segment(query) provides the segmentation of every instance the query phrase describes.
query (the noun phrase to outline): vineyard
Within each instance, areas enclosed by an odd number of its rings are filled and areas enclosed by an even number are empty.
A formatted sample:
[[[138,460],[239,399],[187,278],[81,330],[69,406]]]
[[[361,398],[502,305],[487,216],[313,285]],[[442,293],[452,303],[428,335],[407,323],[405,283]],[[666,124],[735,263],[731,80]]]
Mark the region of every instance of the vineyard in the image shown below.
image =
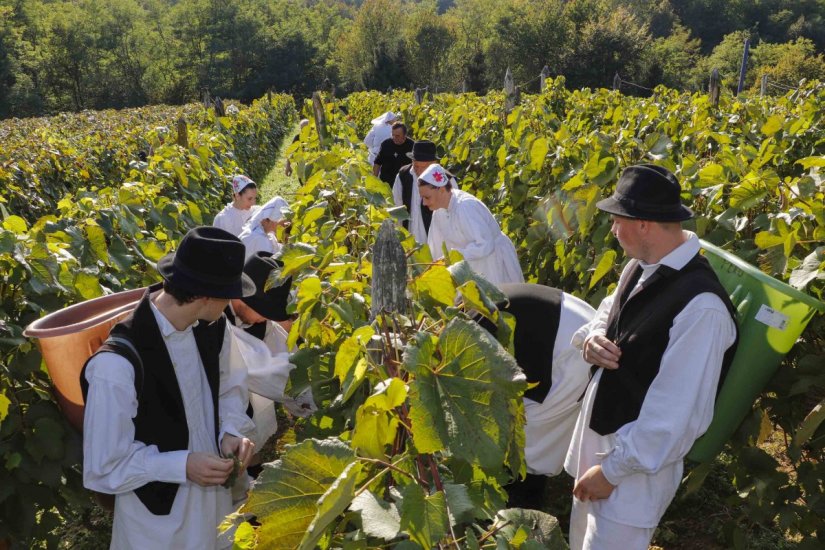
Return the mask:
[[[683,198],[698,215],[689,227],[705,239],[822,300],[825,278],[825,88],[814,83],[781,98],[724,98],[716,107],[706,97],[657,88],[650,98],[635,98],[604,90],[567,90],[559,78],[543,94],[526,96],[507,114],[503,95],[437,95],[416,103],[412,93],[360,93],[324,103],[323,126],[318,129],[309,102],[304,114],[313,121],[287,151],[303,185],[293,203],[293,231],[282,256],[281,277],[292,276],[297,317],[289,339],[298,346],[289,392],[294,395],[311,386],[320,412],[296,423],[279,444],[280,457],[265,468],[241,512],[255,515],[260,525],[239,523],[238,547],[566,548],[556,519],[537,511],[508,509],[502,486],[524,470],[522,393],[527,385],[510,354],[512,318],[494,308],[500,293],[455,255],[438,264],[394,223],[406,214],[391,206],[388,186],[370,174],[362,139],[372,118],[387,110],[400,111],[414,139],[432,139],[460,185],[487,203],[517,247],[526,279],[561,288],[596,305],[615,285],[624,258],[595,202],[610,194],[622,167],[651,161],[673,170],[683,184]],[[0,177],[7,187],[0,258],[4,265],[0,426],[2,537],[43,540],[72,507],[81,506],[76,443],[50,397],[36,348],[20,336],[21,327],[44,312],[101,293],[139,286],[155,279],[150,264],[171,248],[188,227],[208,220],[224,199],[222,178],[238,169],[260,177],[294,115],[291,99],[263,100],[231,117],[217,118],[197,107],[105,113],[6,123]],[[813,321],[716,464],[694,465],[684,485],[695,492],[713,468],[721,468],[736,490],[742,517],[732,517],[721,544],[747,548],[747,525],[758,522],[780,532],[793,548],[818,548],[825,537],[825,432],[821,400],[825,394],[825,323],[820,316]],[[405,270],[373,280],[384,254],[408,260]],[[489,318],[499,329],[494,338],[470,320],[473,310]],[[174,122],[182,116],[189,121],[188,144],[178,145]],[[405,299],[388,304],[375,287],[394,287]],[[392,234],[400,234],[402,250],[392,248]]]

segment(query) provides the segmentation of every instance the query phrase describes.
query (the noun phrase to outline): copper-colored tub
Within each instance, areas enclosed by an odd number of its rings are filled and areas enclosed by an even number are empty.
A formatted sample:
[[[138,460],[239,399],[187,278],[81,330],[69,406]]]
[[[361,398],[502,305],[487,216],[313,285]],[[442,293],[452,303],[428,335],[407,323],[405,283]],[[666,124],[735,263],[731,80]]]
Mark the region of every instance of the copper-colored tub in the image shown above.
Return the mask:
[[[45,316],[29,325],[24,332],[24,336],[36,338],[54,387],[56,397],[61,408],[69,423],[79,431],[82,431],[84,405],[79,379],[82,368],[86,361],[100,346],[107,337],[112,326],[127,316],[134,308],[145,292],[145,287],[113,294],[90,300],[71,306]]]

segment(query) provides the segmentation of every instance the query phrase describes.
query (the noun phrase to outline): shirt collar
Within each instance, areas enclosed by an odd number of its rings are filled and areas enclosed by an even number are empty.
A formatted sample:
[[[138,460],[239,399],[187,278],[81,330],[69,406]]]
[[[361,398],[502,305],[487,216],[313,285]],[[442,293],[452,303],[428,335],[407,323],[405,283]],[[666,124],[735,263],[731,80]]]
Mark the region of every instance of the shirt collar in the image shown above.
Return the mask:
[[[187,327],[183,331],[178,331],[172,324],[155,305],[150,299],[150,306],[156,320],[159,330],[164,338],[168,338],[176,333],[184,334],[191,331],[194,327],[198,325],[199,321],[196,320],[193,324]]]
[[[658,263],[652,264],[648,264],[640,260],[639,263],[645,272],[652,272],[661,265],[665,265],[677,271],[682,269],[700,250],[700,243],[697,235],[691,231],[683,230],[683,234],[686,236],[686,240],[680,245],[662,258]]]

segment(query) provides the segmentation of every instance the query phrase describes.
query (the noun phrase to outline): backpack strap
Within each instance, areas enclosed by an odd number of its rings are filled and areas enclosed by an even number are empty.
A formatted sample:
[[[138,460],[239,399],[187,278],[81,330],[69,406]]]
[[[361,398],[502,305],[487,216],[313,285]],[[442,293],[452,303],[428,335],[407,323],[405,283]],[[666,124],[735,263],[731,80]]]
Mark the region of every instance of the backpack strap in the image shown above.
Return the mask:
[[[135,373],[135,386],[137,398],[140,399],[143,387],[144,373],[144,368],[142,360],[135,345],[128,337],[123,334],[110,335],[95,353],[108,352],[114,353],[128,360],[133,366]]]

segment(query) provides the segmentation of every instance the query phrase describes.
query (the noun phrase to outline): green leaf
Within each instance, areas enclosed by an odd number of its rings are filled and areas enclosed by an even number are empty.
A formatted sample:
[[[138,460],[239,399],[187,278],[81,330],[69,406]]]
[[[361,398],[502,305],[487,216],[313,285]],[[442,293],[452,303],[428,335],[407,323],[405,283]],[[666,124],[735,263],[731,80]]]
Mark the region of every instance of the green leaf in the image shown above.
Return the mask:
[[[166,255],[166,251],[155,239],[142,239],[137,242],[139,248],[144,257],[153,262],[156,262]]]
[[[808,442],[825,419],[825,399],[823,399],[808,413],[806,417],[800,425],[793,437],[793,445],[798,448]]]
[[[363,466],[360,462],[353,462],[348,465],[318,501],[316,514],[304,535],[299,546],[300,550],[313,550],[331,523],[342,513],[347,509],[353,499],[355,491],[355,486],[359,479]]]
[[[58,460],[62,458],[64,450],[63,440],[64,430],[61,424],[51,418],[44,417],[37,420],[34,424],[32,431],[32,436],[27,439],[25,445],[27,451],[39,462],[45,457],[52,460]]]
[[[234,540],[232,550],[253,550],[256,546],[256,540],[255,531],[251,524],[247,522],[242,522],[237,528],[234,535]]]
[[[416,292],[428,295],[435,301],[448,306],[453,305],[456,295],[456,289],[453,283],[453,279],[445,266],[436,264],[432,266],[419,277],[413,280],[413,287]]]
[[[74,287],[84,299],[92,299],[103,295],[103,291],[100,285],[98,277],[95,276],[84,271],[77,271],[74,282]]]
[[[804,258],[803,262],[796,268],[792,272],[789,279],[789,284],[795,288],[802,290],[812,281],[818,279],[825,279],[825,246],[820,246]]]
[[[760,248],[765,249],[784,244],[786,239],[782,236],[774,234],[768,231],[761,231],[754,237],[754,243]]]
[[[778,115],[771,115],[766,121],[761,128],[762,133],[767,136],[771,136],[783,128],[785,118]]]
[[[535,171],[539,171],[542,167],[549,149],[548,140],[544,137],[540,137],[533,141],[530,151],[530,167]]]
[[[297,294],[297,309],[299,313],[306,312],[314,306],[320,298],[322,290],[321,282],[318,277],[312,276],[302,280],[298,287]]]
[[[385,448],[395,440],[400,418],[392,410],[405,402],[407,395],[406,385],[400,378],[393,378],[389,384],[381,384],[377,391],[364,402],[356,412],[356,420],[352,438],[352,445],[363,455],[371,458],[382,459],[386,458]]]
[[[28,230],[26,222],[22,217],[16,215],[12,215],[5,218],[2,223],[3,228],[12,232],[16,234],[23,234]]]
[[[457,285],[462,285],[470,281],[475,282],[481,292],[486,296],[490,303],[495,304],[506,300],[507,298],[498,287],[473,270],[467,261],[462,260],[450,265],[448,269],[454,280]]]
[[[494,321],[497,321],[498,311],[493,304],[484,303],[486,296],[481,293],[475,281],[468,281],[458,288],[464,302],[465,307],[471,310],[475,310]]]
[[[588,290],[592,289],[595,285],[599,281],[614,267],[617,254],[615,250],[609,249],[604,251],[596,261],[596,266],[591,277],[588,287]]]
[[[446,506],[446,500],[444,492],[437,492],[433,495],[427,496],[423,488],[415,484],[410,484],[403,491],[403,500],[401,504],[401,528],[409,534],[410,538],[424,548],[432,548],[447,532],[449,527]]]
[[[372,492],[366,491],[355,497],[350,506],[350,510],[360,513],[362,527],[366,535],[389,541],[397,537],[401,529],[401,520],[400,515],[395,504],[378,499]]]
[[[97,258],[107,264],[110,263],[105,233],[102,228],[90,219],[85,225],[85,232],[92,250]]]
[[[347,375],[365,349],[368,342],[375,332],[372,326],[366,325],[355,330],[339,347],[335,357],[335,373],[339,380],[343,383]],[[320,290],[320,280],[316,289]]]
[[[308,439],[297,445],[287,446],[282,458],[272,463],[266,463],[249,496],[247,503],[241,508],[241,512],[254,514],[260,523],[259,538],[274,548],[293,548],[299,545],[319,510],[318,501],[334,484],[349,465],[355,461],[355,454],[349,446],[337,439],[316,440]],[[328,504],[333,504],[334,498]]]
[[[444,488],[447,499],[449,516],[451,524],[454,525],[472,521],[475,516],[475,506],[469,493],[468,488],[464,485],[445,483]]]
[[[606,185],[615,178],[619,168],[615,158],[608,156],[592,155],[584,169],[584,173],[590,181],[601,187]]]
[[[283,278],[287,278],[296,274],[306,266],[310,264],[315,257],[316,253],[315,247],[302,243],[299,243],[285,246],[279,259],[284,263],[281,269],[281,274]]]
[[[471,321],[455,318],[446,327],[434,347],[432,340],[421,334],[405,349],[403,363],[405,368],[416,375],[410,386],[410,414],[416,446],[421,453],[430,453],[448,449],[455,456],[492,471],[499,471],[505,462],[505,455],[515,431],[521,429],[521,419],[514,416],[509,406],[511,400],[520,397],[527,385],[525,377],[513,358],[489,333]]]
[[[821,156],[812,156],[803,158],[796,161],[795,164],[802,164],[803,169],[807,170],[813,167],[825,167],[825,155]]]
[[[0,393],[0,424],[7,417],[9,409],[11,402],[5,394]]]
[[[520,530],[526,531],[527,539],[540,544],[539,548],[551,550],[568,550],[568,546],[560,527],[557,519],[549,514],[536,510],[514,508],[501,511],[497,514],[493,529],[500,528],[500,535],[509,541],[517,537]]]
[[[721,164],[711,163],[706,165],[699,170],[699,176],[696,186],[702,188],[709,187],[723,183],[726,181],[724,168]]]

